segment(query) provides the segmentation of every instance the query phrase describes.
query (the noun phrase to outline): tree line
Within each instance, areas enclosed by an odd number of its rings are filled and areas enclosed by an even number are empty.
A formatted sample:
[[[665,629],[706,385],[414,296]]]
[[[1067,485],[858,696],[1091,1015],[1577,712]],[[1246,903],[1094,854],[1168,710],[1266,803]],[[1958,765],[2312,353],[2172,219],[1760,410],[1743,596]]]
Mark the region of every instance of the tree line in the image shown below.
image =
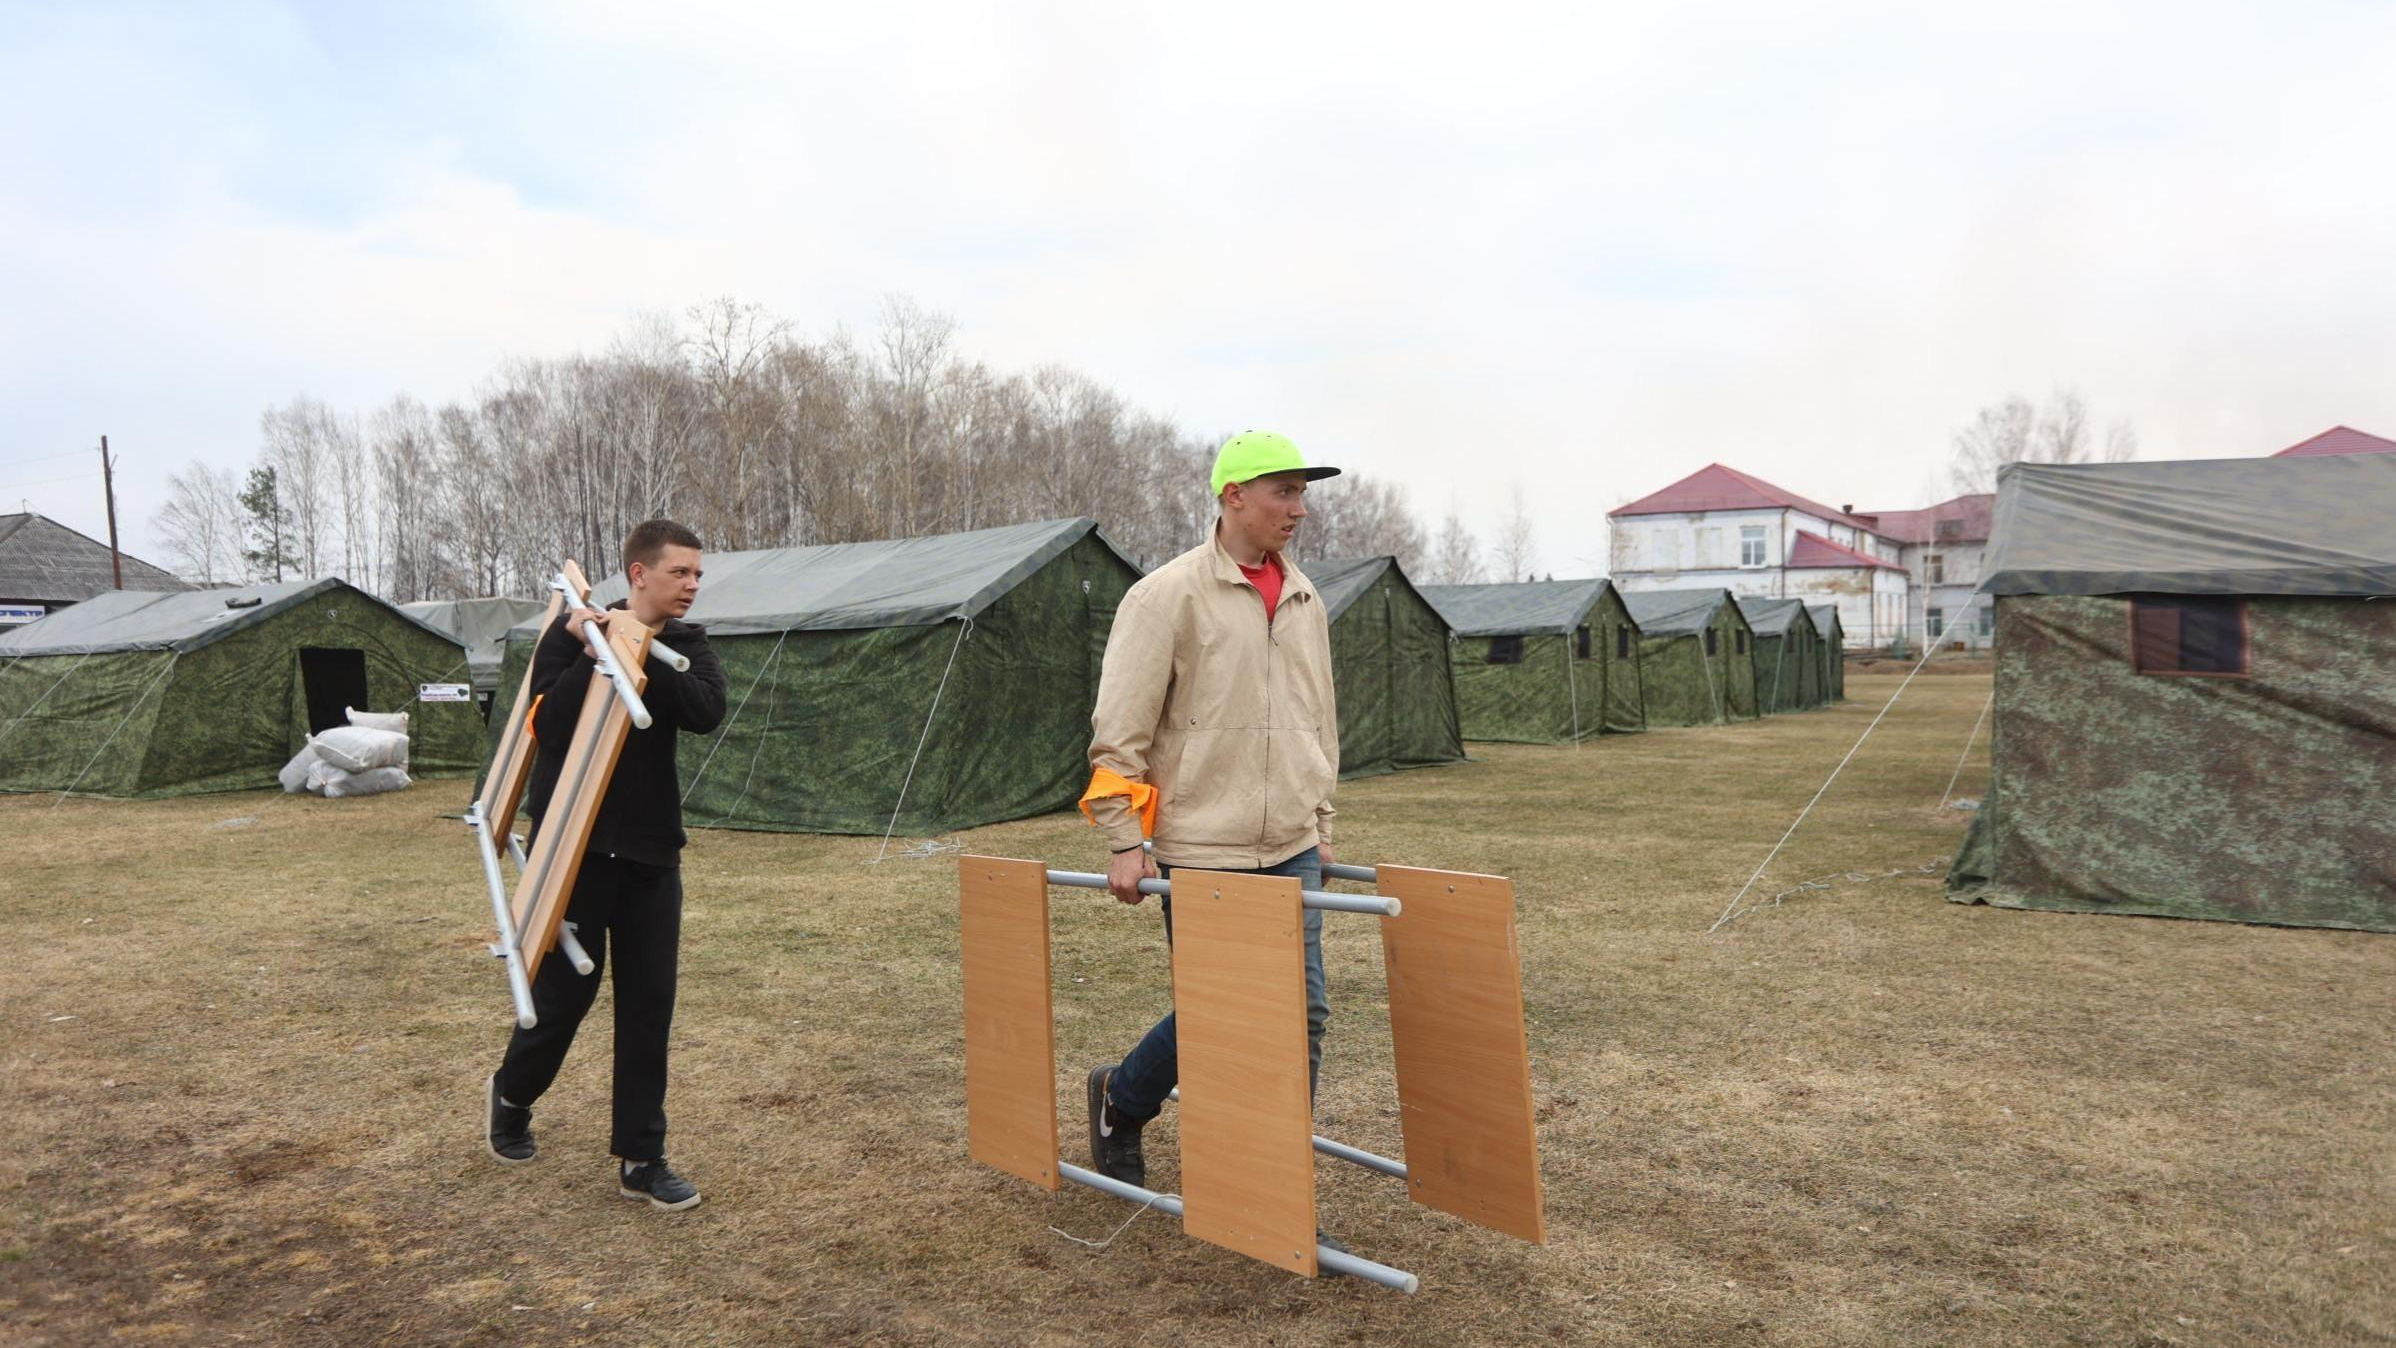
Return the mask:
[[[1199,541],[1215,509],[1205,486],[1217,437],[1196,437],[1068,367],[1001,372],[959,353],[953,320],[901,298],[889,301],[873,334],[807,340],[761,307],[721,298],[681,316],[640,320],[600,355],[512,360],[468,398],[431,408],[405,392],[361,416],[304,395],[262,413],[258,454],[245,472],[197,461],[168,478],[169,498],[154,522],[169,557],[188,579],[214,585],[337,575],[392,601],[540,593],[561,558],[574,557],[595,575],[610,568],[631,525],[660,515],[687,523],[716,551],[923,536],[1075,515],[1091,515],[1138,564],[1151,567]],[[1525,577],[1531,552],[1520,500],[1500,547],[1486,551],[1451,511],[1434,534],[1394,483],[1351,470],[1314,488],[1297,559],[1390,554],[1424,584]]]

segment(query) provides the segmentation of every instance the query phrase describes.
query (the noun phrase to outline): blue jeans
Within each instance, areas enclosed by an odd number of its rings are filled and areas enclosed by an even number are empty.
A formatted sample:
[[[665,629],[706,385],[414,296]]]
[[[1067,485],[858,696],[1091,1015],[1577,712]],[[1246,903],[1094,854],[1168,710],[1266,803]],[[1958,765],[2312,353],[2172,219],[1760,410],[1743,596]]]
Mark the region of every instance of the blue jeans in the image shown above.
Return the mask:
[[[1155,1117],[1178,1082],[1178,1060],[1175,1016],[1169,1013],[1149,1031],[1112,1076],[1109,1096],[1116,1109],[1129,1119],[1144,1120]],[[1330,1015],[1320,941],[1322,912],[1307,908],[1303,912],[1310,1096],[1319,1071],[1323,1040]],[[1322,888],[1321,863],[1317,849],[1311,848],[1278,865],[1240,874],[1297,877],[1306,890]],[[1170,897],[1162,900],[1167,940],[1172,941]],[[1169,877],[1170,867],[1159,867]]]

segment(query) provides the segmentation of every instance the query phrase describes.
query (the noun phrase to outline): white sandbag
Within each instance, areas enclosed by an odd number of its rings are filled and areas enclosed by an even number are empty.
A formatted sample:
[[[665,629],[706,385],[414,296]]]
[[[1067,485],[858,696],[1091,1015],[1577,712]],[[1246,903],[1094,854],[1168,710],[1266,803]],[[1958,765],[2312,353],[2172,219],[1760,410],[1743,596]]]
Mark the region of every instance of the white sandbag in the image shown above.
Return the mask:
[[[347,772],[356,773],[384,767],[406,767],[408,760],[408,737],[403,733],[351,726],[335,728],[311,737],[310,742],[324,761]]]
[[[405,771],[397,767],[384,767],[352,774],[343,774],[339,781],[328,781],[323,794],[328,798],[358,797],[405,789],[413,784]]]
[[[350,726],[406,734],[409,729],[409,715],[404,712],[376,713],[345,707],[345,712]]]
[[[311,744],[302,748],[278,773],[278,779],[285,792],[295,794],[309,790],[310,771],[322,762]]]
[[[310,766],[304,789],[313,794],[325,795],[328,787],[347,781],[351,774],[320,759]]]

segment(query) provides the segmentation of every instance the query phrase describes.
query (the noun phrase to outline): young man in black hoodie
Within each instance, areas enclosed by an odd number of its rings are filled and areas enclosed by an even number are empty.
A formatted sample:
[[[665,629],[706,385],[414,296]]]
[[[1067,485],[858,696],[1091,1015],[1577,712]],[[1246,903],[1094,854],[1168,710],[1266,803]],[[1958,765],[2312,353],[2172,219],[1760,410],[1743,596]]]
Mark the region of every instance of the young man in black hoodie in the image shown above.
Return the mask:
[[[595,666],[583,634],[585,624],[603,626],[623,610],[690,661],[687,672],[648,658],[643,699],[653,717],[650,729],[631,729],[594,823],[565,917],[595,964],[586,977],[562,957],[545,958],[532,988],[537,1025],[515,1031],[488,1089],[488,1148],[501,1163],[518,1164],[535,1158],[529,1109],[553,1081],[599,986],[613,943],[615,1012],[612,1143],[622,1196],[675,1212],[698,1205],[700,1194],[665,1161],[667,1046],[675,996],[682,895],[678,854],[684,844],[675,753],[678,733],[709,734],[723,720],[726,680],[702,628],[682,621],[696,596],[701,576],[700,540],[689,529],[666,519],[636,525],[626,540],[623,558],[631,594],[604,614],[571,613],[544,633],[533,655],[530,691],[539,698],[532,720],[539,750],[525,805],[536,832],[562,766]]]

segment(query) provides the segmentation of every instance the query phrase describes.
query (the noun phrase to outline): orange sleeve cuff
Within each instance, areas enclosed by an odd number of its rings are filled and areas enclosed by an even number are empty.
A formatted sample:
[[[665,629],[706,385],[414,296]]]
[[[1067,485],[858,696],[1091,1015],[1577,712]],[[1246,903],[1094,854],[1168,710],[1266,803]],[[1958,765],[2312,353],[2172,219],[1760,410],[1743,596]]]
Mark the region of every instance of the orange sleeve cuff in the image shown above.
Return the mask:
[[[1140,819],[1143,838],[1153,837],[1159,796],[1157,789],[1148,783],[1131,781],[1109,769],[1099,768],[1094,771],[1090,784],[1079,802],[1082,812],[1095,823],[1095,816],[1088,805],[1093,800],[1115,797],[1128,797],[1132,808]]]

